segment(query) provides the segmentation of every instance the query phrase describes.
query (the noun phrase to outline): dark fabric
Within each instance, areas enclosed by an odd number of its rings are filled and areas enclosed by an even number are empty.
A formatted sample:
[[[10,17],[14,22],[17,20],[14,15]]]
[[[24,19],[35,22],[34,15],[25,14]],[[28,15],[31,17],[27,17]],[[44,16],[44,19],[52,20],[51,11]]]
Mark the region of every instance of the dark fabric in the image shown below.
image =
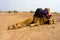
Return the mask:
[[[40,8],[38,8],[35,12],[34,16],[36,16],[40,18],[42,17],[42,9]]]
[[[47,19],[50,19],[51,15],[50,16],[47,10],[43,10],[42,12],[44,16],[45,15]]]
[[[43,15],[47,15],[48,13],[48,11],[46,10],[42,10]]]

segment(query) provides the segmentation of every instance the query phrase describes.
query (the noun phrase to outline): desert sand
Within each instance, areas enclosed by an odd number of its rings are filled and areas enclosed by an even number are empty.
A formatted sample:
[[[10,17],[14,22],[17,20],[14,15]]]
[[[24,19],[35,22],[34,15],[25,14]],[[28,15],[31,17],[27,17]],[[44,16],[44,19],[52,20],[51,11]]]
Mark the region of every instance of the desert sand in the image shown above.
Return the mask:
[[[47,25],[42,25],[31,27],[28,26],[16,29],[10,30],[6,30],[9,28],[7,27],[11,25],[22,21],[25,20],[25,19],[33,16],[33,13],[27,13],[23,12],[13,13],[1,12],[0,15],[0,40],[60,40],[60,14],[52,14],[53,16],[52,17],[54,18],[55,24],[48,25],[46,24]]]

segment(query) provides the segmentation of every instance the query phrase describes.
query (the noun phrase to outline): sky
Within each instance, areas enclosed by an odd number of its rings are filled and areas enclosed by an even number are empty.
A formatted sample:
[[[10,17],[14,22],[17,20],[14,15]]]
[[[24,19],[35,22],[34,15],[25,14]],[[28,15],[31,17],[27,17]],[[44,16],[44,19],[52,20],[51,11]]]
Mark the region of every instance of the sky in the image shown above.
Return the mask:
[[[43,8],[43,9],[48,7],[49,8],[51,9],[51,12],[60,12],[60,7],[59,3],[60,5],[60,0],[0,0],[0,11],[10,11],[14,10],[21,11],[27,11],[34,10],[34,11],[38,8]]]

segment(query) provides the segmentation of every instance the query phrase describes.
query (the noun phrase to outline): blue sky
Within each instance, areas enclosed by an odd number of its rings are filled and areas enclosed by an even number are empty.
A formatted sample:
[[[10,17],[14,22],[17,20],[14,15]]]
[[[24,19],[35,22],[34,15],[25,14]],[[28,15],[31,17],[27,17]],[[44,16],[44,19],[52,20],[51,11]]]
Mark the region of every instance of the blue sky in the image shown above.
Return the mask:
[[[34,10],[34,11],[38,8],[45,8],[46,7],[51,8],[51,12],[52,11],[60,12],[60,0],[0,0],[0,11],[7,11],[12,10],[23,11],[27,11]]]

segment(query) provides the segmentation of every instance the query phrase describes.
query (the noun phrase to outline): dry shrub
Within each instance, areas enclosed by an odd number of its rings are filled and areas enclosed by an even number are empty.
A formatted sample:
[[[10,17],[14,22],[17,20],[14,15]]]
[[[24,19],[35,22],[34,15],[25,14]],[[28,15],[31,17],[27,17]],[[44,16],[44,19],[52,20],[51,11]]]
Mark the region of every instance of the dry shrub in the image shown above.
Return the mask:
[[[15,13],[19,12],[15,10],[13,11],[8,11],[8,13],[14,12]]]
[[[30,13],[34,13],[35,12],[31,10]]]
[[[13,11],[8,11],[8,13],[11,13]]]
[[[1,14],[1,10],[0,12]]]
[[[14,10],[14,13],[17,13],[19,11]]]

